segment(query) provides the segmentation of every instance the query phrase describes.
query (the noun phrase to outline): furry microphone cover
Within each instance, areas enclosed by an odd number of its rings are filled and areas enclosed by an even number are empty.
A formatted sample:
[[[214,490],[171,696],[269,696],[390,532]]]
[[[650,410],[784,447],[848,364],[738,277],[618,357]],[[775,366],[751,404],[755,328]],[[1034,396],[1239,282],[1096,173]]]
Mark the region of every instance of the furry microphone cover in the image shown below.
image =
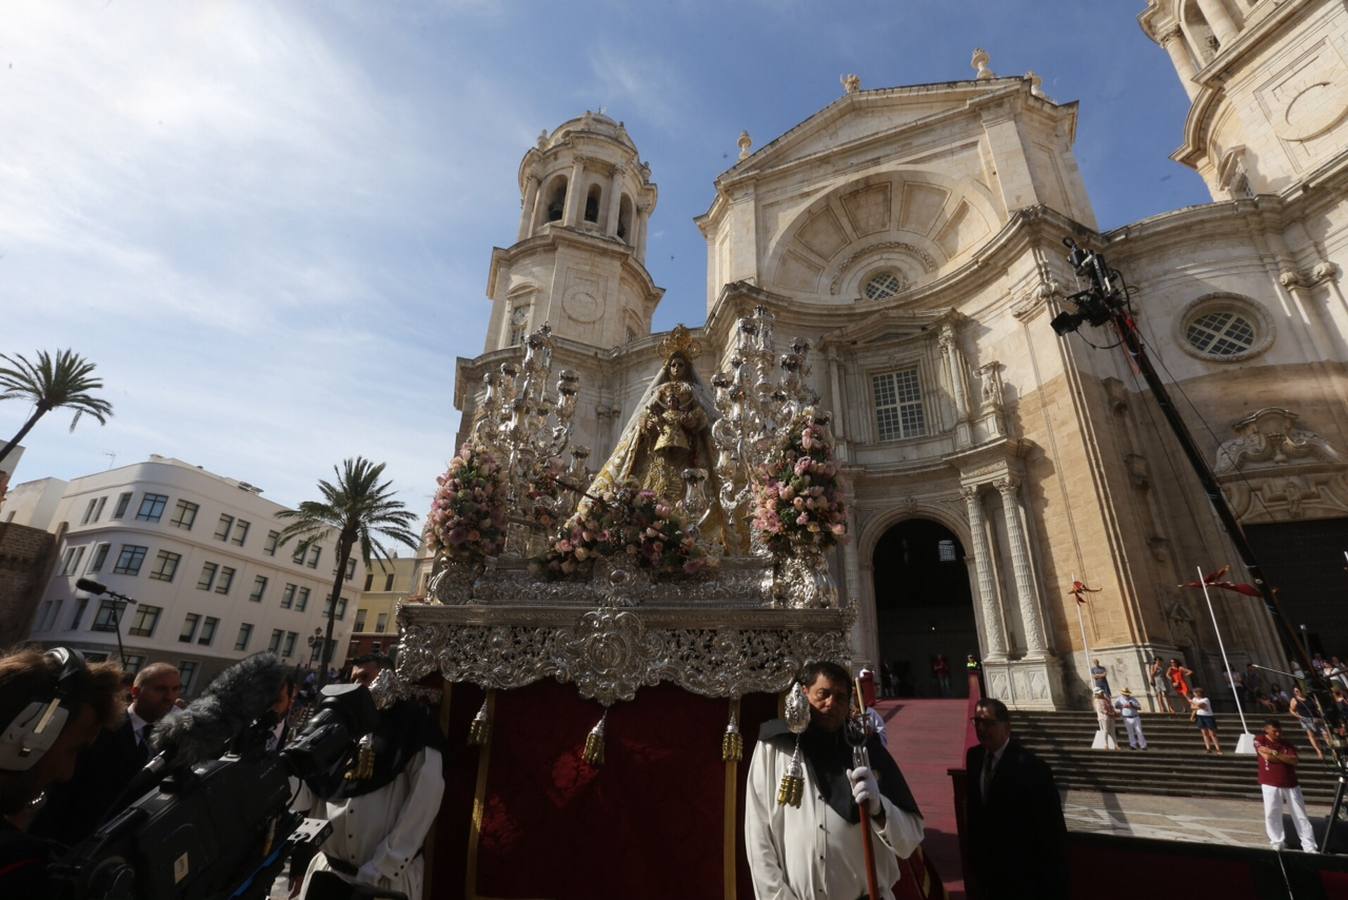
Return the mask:
[[[157,751],[164,752],[173,766],[188,765],[220,757],[232,739],[273,706],[277,699],[286,669],[273,653],[262,653],[247,658],[225,670],[209,685],[204,694],[192,702],[182,712],[169,715],[155,725],[150,742]]]

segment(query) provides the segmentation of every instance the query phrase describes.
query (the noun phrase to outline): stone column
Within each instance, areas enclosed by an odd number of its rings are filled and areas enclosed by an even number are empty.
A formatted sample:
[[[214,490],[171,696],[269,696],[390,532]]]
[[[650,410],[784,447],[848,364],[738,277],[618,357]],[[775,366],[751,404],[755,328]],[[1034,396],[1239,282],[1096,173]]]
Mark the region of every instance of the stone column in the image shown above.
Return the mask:
[[[647,207],[640,207],[636,214],[633,226],[637,232],[636,248],[638,261],[644,263],[646,256],[646,247],[649,211]]]
[[[563,225],[574,228],[578,225],[584,199],[584,187],[582,183],[584,171],[584,159],[578,156],[574,160],[568,184],[564,210]]]
[[[527,178],[525,191],[522,206],[522,216],[517,239],[522,241],[531,235],[537,216],[537,206],[539,195],[540,182],[536,175],[530,174]]]
[[[968,421],[969,413],[969,405],[964,371],[965,367],[962,353],[957,343],[954,326],[947,324],[942,326],[938,340],[939,346],[946,361],[949,371],[952,397],[958,422]]]
[[[1197,95],[1200,86],[1194,79],[1197,73],[1193,55],[1181,30],[1176,27],[1160,36],[1161,44],[1170,57],[1184,89],[1191,100]]]
[[[1039,610],[1038,597],[1029,560],[1028,549],[1020,515],[1020,506],[1017,495],[1018,481],[1008,478],[995,483],[996,488],[1001,494],[1019,608],[1021,612],[1028,658],[1043,658],[1046,654],[1046,644],[1044,630]]]
[[[984,515],[977,485],[964,486],[961,492],[966,502],[973,546],[973,551],[979,598],[983,614],[983,622],[986,640],[986,658],[992,660],[1004,660],[1006,656],[1006,640],[1003,628],[1000,606],[993,581]]]
[[[1238,29],[1221,0],[1197,0],[1200,11],[1220,44],[1224,47],[1236,36]]]
[[[610,182],[608,214],[604,231],[606,235],[616,237],[618,225],[618,221],[622,191],[622,180],[625,170],[620,166],[615,166]]]

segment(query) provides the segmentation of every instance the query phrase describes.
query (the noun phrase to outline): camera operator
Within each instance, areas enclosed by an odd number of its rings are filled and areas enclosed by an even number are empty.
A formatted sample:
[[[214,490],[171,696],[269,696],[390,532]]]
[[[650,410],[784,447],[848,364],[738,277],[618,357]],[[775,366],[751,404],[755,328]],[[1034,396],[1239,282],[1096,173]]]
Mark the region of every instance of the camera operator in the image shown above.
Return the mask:
[[[115,728],[99,735],[95,743],[83,754],[74,779],[51,792],[48,801],[31,827],[34,834],[72,845],[90,835],[96,827],[135,798],[123,795],[124,788],[152,756],[149,743],[153,726],[174,709],[183,688],[178,669],[169,662],[150,663],[136,673],[131,690],[131,700],[124,720]]]
[[[69,781],[75,773],[83,749],[93,744],[103,729],[115,727],[122,717],[120,668],[113,662],[86,666],[78,652],[60,647],[46,653],[27,649],[0,658],[0,795],[0,897],[38,897],[48,886],[47,870],[52,844],[25,832],[47,786]]]
[[[310,784],[327,802],[318,802],[308,814],[331,820],[333,832],[308,866],[302,890],[307,895],[315,874],[329,869],[358,884],[403,892],[411,900],[422,898],[423,874],[422,845],[438,811],[444,786],[442,767],[443,736],[427,707],[411,698],[393,701],[379,712],[379,724],[370,741],[363,741],[350,768],[324,784]],[[381,654],[359,657],[353,664],[353,680],[370,688],[377,697],[392,678],[391,661]]]

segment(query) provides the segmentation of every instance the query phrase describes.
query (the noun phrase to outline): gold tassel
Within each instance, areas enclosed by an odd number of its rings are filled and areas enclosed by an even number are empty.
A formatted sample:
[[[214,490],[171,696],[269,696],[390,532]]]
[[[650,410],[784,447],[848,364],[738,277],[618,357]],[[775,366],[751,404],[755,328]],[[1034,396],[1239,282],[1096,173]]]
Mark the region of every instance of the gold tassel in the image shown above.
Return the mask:
[[[797,737],[796,746],[791,760],[786,771],[783,775],[779,786],[778,797],[779,804],[788,805],[799,808],[803,799],[804,787],[804,775],[799,746],[799,737]]]
[[[729,720],[721,741],[721,753],[723,762],[741,761],[743,757],[743,739],[738,726],[734,700],[732,700]]]
[[[604,764],[604,741],[607,710],[586,737],[582,757],[585,762],[594,766],[598,766]]]
[[[488,714],[488,703],[486,698],[470,724],[468,736],[468,745],[480,747],[486,745],[489,739],[491,723]]]
[[[374,763],[373,734],[366,734],[359,739],[357,746],[357,755],[354,764],[344,775],[344,779],[348,781],[366,780],[372,777]]]

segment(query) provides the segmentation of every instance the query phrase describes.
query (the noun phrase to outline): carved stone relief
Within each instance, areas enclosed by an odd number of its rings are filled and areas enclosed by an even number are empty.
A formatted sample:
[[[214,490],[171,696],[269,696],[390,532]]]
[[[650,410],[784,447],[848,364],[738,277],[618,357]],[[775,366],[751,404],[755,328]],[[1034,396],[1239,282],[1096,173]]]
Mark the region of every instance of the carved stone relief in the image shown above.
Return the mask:
[[[1348,469],[1338,451],[1324,438],[1312,431],[1297,427],[1298,414],[1284,408],[1266,407],[1250,414],[1233,424],[1234,437],[1222,443],[1216,453],[1214,470],[1235,513],[1242,521],[1257,523],[1348,515]]]

